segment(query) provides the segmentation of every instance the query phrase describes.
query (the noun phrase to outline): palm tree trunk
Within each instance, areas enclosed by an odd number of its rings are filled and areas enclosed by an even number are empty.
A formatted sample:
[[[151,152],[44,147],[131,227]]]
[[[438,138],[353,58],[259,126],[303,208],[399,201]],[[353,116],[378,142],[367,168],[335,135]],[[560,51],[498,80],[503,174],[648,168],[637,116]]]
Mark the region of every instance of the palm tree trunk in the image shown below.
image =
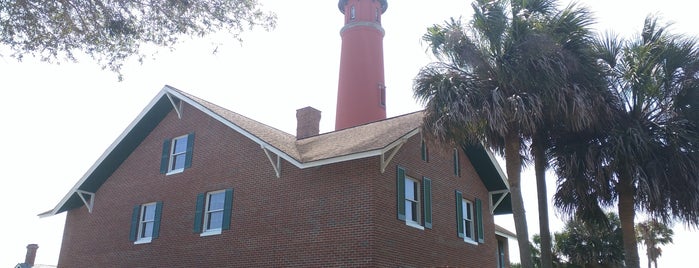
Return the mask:
[[[640,264],[637,246],[636,236],[634,226],[635,213],[634,198],[634,190],[630,176],[624,174],[620,176],[617,186],[617,189],[619,197],[618,207],[618,211],[621,224],[622,237],[625,255],[625,267],[632,268],[640,268]]]
[[[538,207],[539,222],[541,245],[541,268],[552,268],[553,261],[552,256],[552,246],[551,235],[549,226],[548,203],[547,191],[545,173],[547,166],[547,161],[544,149],[543,139],[539,134],[535,134],[532,143],[532,152],[535,163],[535,174],[537,187]]]
[[[517,237],[522,268],[533,268],[533,264],[529,240],[526,217],[520,183],[521,161],[520,154],[521,144],[517,131],[510,130],[506,135],[505,139],[505,151],[506,169],[512,202],[513,215]]]

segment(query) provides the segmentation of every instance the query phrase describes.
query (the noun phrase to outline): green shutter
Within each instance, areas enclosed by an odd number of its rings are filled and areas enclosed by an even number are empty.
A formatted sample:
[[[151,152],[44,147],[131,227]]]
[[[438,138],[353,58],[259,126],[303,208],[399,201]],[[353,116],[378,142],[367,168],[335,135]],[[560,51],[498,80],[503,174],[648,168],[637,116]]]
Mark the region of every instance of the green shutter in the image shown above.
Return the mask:
[[[405,170],[401,167],[397,167],[397,177],[396,181],[397,189],[397,214],[399,220],[406,220],[405,209]]]
[[[423,177],[423,193],[424,221],[424,227],[427,228],[431,229],[432,227],[432,210],[431,185],[431,181],[428,177]]]
[[[129,237],[130,241],[136,241],[137,239],[137,235],[139,226],[140,214],[140,205],[137,205],[133,207],[133,208],[131,220],[131,226],[130,233]]]
[[[484,236],[483,223],[482,206],[482,202],[481,200],[476,198],[475,200],[475,204],[476,208],[475,209],[477,225],[477,238],[478,242],[483,243],[484,243]]]
[[[187,147],[186,151],[185,164],[184,168],[190,168],[192,163],[193,152],[193,148],[194,138],[195,137],[193,132],[189,134],[187,140]]]
[[[421,146],[421,156],[422,160],[427,162],[428,160],[428,151],[426,142],[423,140],[422,139]]]
[[[152,238],[158,238],[159,236],[159,230],[161,219],[162,211],[162,207],[163,201],[158,201],[160,202],[156,202],[155,212],[154,219],[154,224],[153,229]]]
[[[453,155],[454,174],[456,176],[460,176],[460,170],[459,155],[459,151],[455,147]]]
[[[171,141],[170,139],[166,139],[163,143],[163,147],[162,151],[161,160],[160,173],[163,174],[167,173],[168,171],[169,162],[171,146]]]
[[[231,217],[232,211],[233,189],[226,189],[225,194],[224,208],[223,215],[222,230],[226,230],[230,229]]]
[[[194,225],[193,232],[198,233],[202,233],[203,216],[205,204],[205,199],[206,195],[203,193],[197,195],[196,203],[196,207],[194,221]]]
[[[462,193],[458,191],[457,190],[455,195],[456,201],[456,209],[457,225],[457,229],[458,237],[462,238],[466,237],[465,236],[463,221],[463,208],[462,199],[463,201]]]

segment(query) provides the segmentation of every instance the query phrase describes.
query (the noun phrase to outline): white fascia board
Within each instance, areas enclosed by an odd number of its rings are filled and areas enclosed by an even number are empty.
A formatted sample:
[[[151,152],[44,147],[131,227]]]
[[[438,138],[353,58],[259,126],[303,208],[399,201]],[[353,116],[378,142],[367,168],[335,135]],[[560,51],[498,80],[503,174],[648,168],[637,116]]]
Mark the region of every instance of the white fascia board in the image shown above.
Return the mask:
[[[399,145],[403,143],[403,140],[406,140],[420,132],[418,128],[402,136],[390,144],[384,147],[384,148],[352,154],[336,157],[320,160],[305,163],[301,163],[298,167],[302,169],[307,168],[325,165],[342,162],[354,160],[368,157],[379,156]]]
[[[516,240],[517,238],[516,236],[512,236],[508,234],[498,231],[495,231],[495,234],[500,236]]]
[[[137,123],[141,121],[141,120],[165,94],[169,92],[169,87],[166,86],[159,92],[141,112],[117,138],[105,151],[98,159],[64,197],[53,210],[45,212],[39,215],[40,218],[56,215],[58,210],[62,207],[87,179],[104,160],[122,141],[128,133],[130,133]]]
[[[496,169],[496,170],[500,176],[503,182],[509,191],[509,185],[508,181],[507,176],[503,171],[499,163],[495,157],[490,149],[483,144],[482,145],[483,147],[490,160]]]
[[[301,168],[302,164],[298,161],[292,157],[268,143],[258,137],[247,131],[235,124],[229,121],[198,103],[179,93],[171,89],[168,93],[169,93],[184,101],[227,126],[244,136],[261,146],[263,148],[270,151],[291,163],[300,168]]]

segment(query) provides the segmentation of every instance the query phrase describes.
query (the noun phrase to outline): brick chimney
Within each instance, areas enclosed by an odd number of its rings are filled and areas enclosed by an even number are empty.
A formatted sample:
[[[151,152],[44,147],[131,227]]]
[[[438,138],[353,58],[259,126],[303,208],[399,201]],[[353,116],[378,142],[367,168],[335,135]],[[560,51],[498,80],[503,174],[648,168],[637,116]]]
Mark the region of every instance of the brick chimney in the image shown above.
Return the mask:
[[[25,262],[29,267],[33,267],[35,262],[36,254],[38,249],[38,245],[36,244],[30,244],[26,246],[27,250],[27,251],[24,264]]]
[[[296,136],[297,140],[303,139],[309,137],[314,136],[319,134],[319,125],[321,117],[321,111],[309,106],[304,108],[298,109],[296,113],[297,121],[297,132]]]

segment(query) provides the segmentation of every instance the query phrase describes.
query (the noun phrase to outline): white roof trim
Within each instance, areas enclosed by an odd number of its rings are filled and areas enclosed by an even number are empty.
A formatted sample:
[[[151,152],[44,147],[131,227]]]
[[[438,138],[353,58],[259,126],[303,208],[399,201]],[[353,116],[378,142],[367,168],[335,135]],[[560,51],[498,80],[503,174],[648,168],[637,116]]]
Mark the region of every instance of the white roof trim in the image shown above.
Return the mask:
[[[516,236],[512,236],[512,235],[501,232],[496,230],[495,233],[497,235],[508,238],[516,240],[517,238]]]
[[[490,149],[483,144],[484,145],[482,145],[490,160],[492,162],[506,187],[509,191],[509,184],[507,180],[507,176],[503,171],[499,163],[495,157]]]
[[[117,145],[121,143],[128,133],[130,133],[137,123],[140,122],[145,115],[166,93],[170,91],[168,86],[167,86],[161,90],[129,125],[117,138],[104,152],[98,159],[72,188],[68,193],[58,204],[53,210],[38,215],[41,218],[56,215],[58,210],[68,201],[71,196],[77,192],[79,187],[86,181],[90,174],[92,174],[100,163],[115,149]]]
[[[110,146],[106,150],[71,189],[68,193],[52,210],[39,214],[40,218],[56,215],[58,210],[62,207],[95,170],[105,159],[123,140],[134,128],[161,98],[166,97],[172,101],[171,97],[174,96],[196,108],[227,126],[258,144],[265,150],[269,151],[286,160],[298,168],[302,169],[358,159],[376,156],[379,156],[397,145],[401,144],[401,140],[409,138],[420,132],[418,128],[402,136],[398,139],[382,149],[379,149],[351,154],[303,163],[298,161],[289,155],[235,124],[231,122],[195,101],[166,85],[149,103]]]

